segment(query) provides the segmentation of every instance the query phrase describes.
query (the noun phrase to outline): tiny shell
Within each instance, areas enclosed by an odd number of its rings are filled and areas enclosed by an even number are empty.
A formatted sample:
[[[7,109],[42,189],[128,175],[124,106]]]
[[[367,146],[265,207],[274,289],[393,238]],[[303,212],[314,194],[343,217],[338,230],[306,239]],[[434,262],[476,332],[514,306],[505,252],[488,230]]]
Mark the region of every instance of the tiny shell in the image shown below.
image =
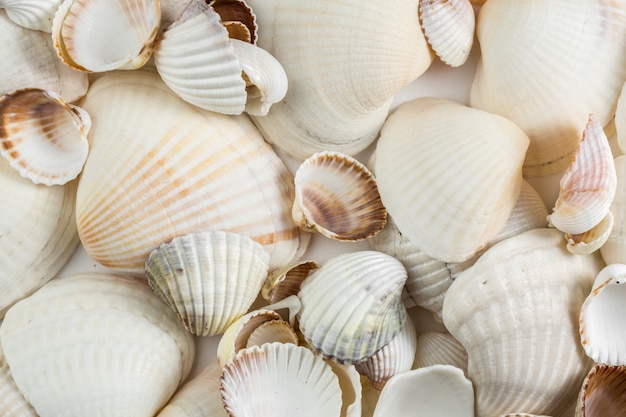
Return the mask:
[[[626,366],[609,366],[596,364],[587,375],[582,385],[579,396],[576,408],[576,417],[626,417]]]
[[[301,284],[311,272],[319,267],[318,262],[307,260],[292,263],[284,267],[274,270],[267,278],[261,290],[261,293],[264,299],[271,303],[275,303],[299,292]]]

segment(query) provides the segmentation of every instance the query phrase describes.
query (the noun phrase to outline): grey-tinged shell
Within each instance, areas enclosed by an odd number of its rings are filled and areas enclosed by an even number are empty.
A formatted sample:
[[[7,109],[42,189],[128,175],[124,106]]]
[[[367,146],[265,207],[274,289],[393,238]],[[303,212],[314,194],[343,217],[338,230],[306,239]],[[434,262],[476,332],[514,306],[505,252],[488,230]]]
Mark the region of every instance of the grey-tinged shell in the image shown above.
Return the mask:
[[[626,417],[626,366],[613,366],[596,364],[586,376],[581,388],[577,403],[575,417]]]

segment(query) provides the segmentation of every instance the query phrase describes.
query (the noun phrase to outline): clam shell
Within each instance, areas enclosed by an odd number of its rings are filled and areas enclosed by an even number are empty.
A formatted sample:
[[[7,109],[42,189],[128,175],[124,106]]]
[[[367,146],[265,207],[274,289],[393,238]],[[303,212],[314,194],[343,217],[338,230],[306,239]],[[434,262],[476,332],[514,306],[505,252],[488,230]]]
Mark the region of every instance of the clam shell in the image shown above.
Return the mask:
[[[626,298],[626,286],[622,285],[626,280],[626,264],[612,264],[607,266],[598,273],[591,292],[583,303],[580,313],[580,339],[586,353],[594,362],[609,365],[626,365],[626,324],[621,319],[626,312],[624,305]]]
[[[181,236],[161,245],[151,253],[146,263],[146,275],[150,286],[169,306],[176,314],[185,328],[193,334],[200,336],[210,336],[222,333],[237,319],[246,313],[256,298],[267,275],[269,256],[258,243],[247,237],[234,233],[215,231],[205,231]]]
[[[225,408],[231,417],[249,417],[263,415],[270,415],[278,417],[286,417],[296,415],[304,417],[315,416],[339,417],[342,405],[341,391],[337,376],[323,359],[306,348],[291,344],[269,343],[240,351],[224,368],[221,379],[220,388]]]
[[[135,69],[144,65],[151,55],[161,20],[160,5],[159,0],[64,0],[54,16],[52,28],[52,36],[58,56],[70,67],[87,72],[103,72],[118,69]]]
[[[30,417],[37,417],[37,414],[28,401],[24,397],[15,384],[9,367],[4,356],[4,354],[0,345],[0,415],[9,417],[13,416]]]
[[[381,201],[375,178],[365,166],[350,156],[337,152],[326,151],[315,154],[305,160],[298,168],[295,174],[295,198],[292,213],[295,222],[302,228],[308,231],[317,231],[327,237],[339,240],[358,241],[374,236],[384,227],[387,215],[386,210]]]
[[[603,265],[597,255],[573,256],[566,250],[561,234],[555,229],[535,229],[500,242],[487,250],[473,266],[462,273],[449,288],[443,306],[443,323],[449,331],[464,347],[468,354],[468,376],[473,382],[476,395],[476,416],[499,415],[518,410],[536,414],[561,415],[574,403],[581,381],[591,364],[580,344],[574,342],[578,337],[578,312],[594,278]]]
[[[429,332],[421,334],[417,339],[414,367],[419,368],[435,365],[449,365],[457,367],[467,374],[468,356],[466,350],[460,342],[448,333]]]
[[[446,262],[462,262],[472,257],[503,229],[519,195],[522,181],[521,167],[528,144],[528,138],[516,125],[500,116],[467,107],[452,101],[434,98],[420,98],[402,104],[386,121],[376,148],[375,172],[382,201],[401,232],[414,244],[430,257]]]
[[[576,409],[575,417],[598,417],[603,416],[622,417],[626,416],[626,366],[609,366],[596,364],[584,379],[579,396]]]
[[[79,107],[70,105],[54,92],[37,89],[24,89],[3,95],[0,99],[0,154],[9,161],[10,165],[24,177],[38,184],[53,185],[61,185],[77,177],[86,161],[88,150],[87,134],[91,125],[91,120],[88,114]]]
[[[261,290],[261,293],[264,299],[271,303],[275,303],[284,299],[292,295],[297,295],[300,288],[301,284],[311,272],[319,267],[318,263],[314,261],[305,261],[295,262],[272,272],[267,278]]]
[[[327,150],[354,155],[364,149],[374,141],[387,115],[393,96],[427,69],[433,58],[420,27],[417,12],[418,0],[385,1],[379,0],[365,2],[350,0],[339,3],[329,0],[304,3],[298,0],[248,0],[248,4],[253,9],[260,27],[258,45],[276,58],[283,65],[289,81],[289,88],[284,100],[275,104],[266,116],[252,118],[266,139],[297,159],[303,160],[317,152]]]
[[[620,263],[626,263],[626,156],[622,155],[614,159],[617,181],[615,194],[610,209],[614,219],[612,230],[607,240],[600,249],[603,258],[607,264]]]
[[[467,60],[473,45],[475,26],[475,15],[471,2],[467,0],[419,0],[419,12],[420,22],[426,38],[435,52],[444,63],[453,67],[461,66]]]
[[[179,324],[173,313],[153,294],[145,283],[135,279],[107,274],[76,274],[52,281],[34,294],[16,304],[8,311],[0,328],[0,341],[16,384],[41,417],[68,415],[92,415],[148,417],[156,414],[165,404],[190,371],[194,355],[194,340]]]
[[[401,329],[404,322],[407,318],[406,310],[401,301],[401,291],[407,277],[406,271],[400,262],[391,256],[375,251],[358,251],[335,256],[327,261],[304,280],[298,294],[301,301],[301,309],[297,315],[300,329],[308,343],[325,356],[341,363],[353,363],[361,361],[371,356],[390,341]]]
[[[523,129],[531,139],[524,165],[524,174],[528,176],[542,176],[560,172],[566,168],[572,159],[589,114],[594,113],[602,126],[606,125],[613,115],[614,107],[626,76],[626,55],[622,53],[626,45],[626,21],[622,4],[618,2],[575,0],[532,0],[528,1],[507,0],[484,3],[478,14],[476,32],[481,49],[481,56],[471,90],[470,106],[503,115]]]
[[[94,260],[119,271],[142,274],[149,253],[162,243],[179,236],[202,230],[220,230],[243,234],[260,243],[270,255],[270,270],[293,262],[309,242],[291,218],[291,207],[293,200],[293,178],[286,167],[247,118],[226,116],[193,107],[175,96],[154,72],[142,71],[125,71],[103,75],[94,82],[82,105],[93,118],[90,134],[90,153],[80,178],[76,206],[78,228],[84,247]]]
[[[51,33],[52,20],[56,11],[63,0],[0,0],[0,8],[5,9],[8,17],[17,24],[26,28]]]

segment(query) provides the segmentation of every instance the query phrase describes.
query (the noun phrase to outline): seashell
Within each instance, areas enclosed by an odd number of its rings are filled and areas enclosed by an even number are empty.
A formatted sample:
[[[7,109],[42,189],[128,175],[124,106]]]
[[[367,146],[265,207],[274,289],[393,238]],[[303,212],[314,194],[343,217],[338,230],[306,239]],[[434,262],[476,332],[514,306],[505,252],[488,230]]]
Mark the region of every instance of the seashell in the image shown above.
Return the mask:
[[[0,62],[0,95],[24,88],[37,88],[58,93],[68,102],[72,102],[80,98],[86,93],[88,86],[88,78],[85,74],[60,64],[49,34],[24,28],[15,24],[9,19],[5,10],[0,10],[0,37],[3,41],[2,50],[3,58]]]
[[[460,369],[447,365],[434,365],[429,367],[416,369],[397,375],[388,381],[381,393],[373,417],[383,417],[387,416],[404,417],[423,415],[428,416],[473,417],[474,401],[474,393],[471,381],[465,377]]]
[[[602,128],[595,116],[590,115],[588,123],[572,163],[561,179],[559,195],[552,213],[549,217],[549,222],[555,227],[566,234],[581,234],[588,231],[601,222],[609,210],[616,190],[616,170],[609,144]]]
[[[449,365],[460,369],[467,374],[468,356],[466,351],[462,344],[449,333],[428,332],[422,334],[417,338],[415,358],[414,364],[415,368],[420,368],[435,365]]]
[[[57,54],[66,65],[78,70],[88,72],[103,72],[118,69],[137,69],[144,65],[151,56],[161,20],[160,2],[156,0],[64,0],[56,12],[52,23],[52,36]]]
[[[571,253],[581,255],[590,254],[601,248],[611,235],[614,222],[613,214],[609,211],[603,220],[597,225],[590,230],[582,234],[574,235],[566,234],[565,238],[567,242],[567,248]]]
[[[358,251],[335,256],[327,261],[304,280],[298,294],[302,305],[297,315],[300,329],[308,343],[326,357],[341,363],[351,364],[361,361],[371,356],[390,341],[401,329],[404,322],[407,318],[406,310],[401,301],[401,292],[406,279],[406,271],[400,262],[391,256],[376,251]]]
[[[362,417],[362,388],[360,380],[360,375],[356,370],[354,365],[345,365],[339,364],[330,360],[326,360],[326,362],[337,376],[339,384],[341,388],[342,396],[342,402],[341,417]]]
[[[387,344],[366,360],[355,364],[355,367],[358,372],[368,377],[372,385],[375,389],[382,390],[388,380],[397,374],[408,371],[412,368],[416,350],[416,343],[417,339],[415,327],[413,322],[410,318],[406,319],[399,333]]]
[[[382,202],[400,230],[414,244],[430,257],[446,262],[462,262],[472,257],[503,229],[519,195],[522,180],[521,167],[529,139],[517,126],[500,116],[473,109],[448,100],[433,98],[421,98],[401,104],[386,121],[377,144],[375,170]]]
[[[281,65],[266,51],[247,42],[229,38],[229,33],[220,20],[220,15],[211,7],[203,2],[190,3],[177,21],[166,28],[162,33],[154,52],[156,68],[164,82],[178,95],[186,101],[201,108],[227,114],[240,114],[245,110],[252,114],[266,114],[273,103],[280,100],[285,96],[287,88],[287,78]]]
[[[195,108],[179,99],[159,79],[157,74],[145,71],[126,71],[103,75],[94,82],[82,105],[93,118],[90,134],[90,153],[80,178],[76,206],[78,228],[84,248],[93,259],[110,268],[135,274],[143,274],[144,266],[150,252],[175,237],[202,230],[220,230],[243,234],[260,243],[270,255],[270,270],[291,263],[306,246],[308,240],[291,219],[291,207],[293,200],[293,178],[286,167],[247,118],[227,116]]]
[[[626,76],[626,55],[622,53],[626,45],[626,22],[622,2],[574,0],[536,0],[526,1],[506,0],[485,3],[478,13],[476,31],[482,55],[471,88],[470,106],[499,114],[514,122],[528,134],[530,143],[524,164],[524,176],[543,176],[557,173],[566,169],[574,154],[588,115],[593,112],[601,126],[606,125],[613,115],[614,107]]]
[[[0,99],[0,154],[9,161],[10,165],[22,175],[37,184],[54,185],[61,185],[77,177],[81,171],[88,154],[87,134],[91,125],[91,120],[88,114],[79,107],[68,104],[57,93],[38,89],[24,89],[3,95]]]
[[[15,23],[25,28],[51,33],[52,20],[56,11],[63,0],[0,0],[0,8],[5,9],[8,17]]]
[[[420,22],[426,38],[434,51],[444,63],[456,68],[466,62],[472,48],[475,28],[475,15],[471,2],[467,0],[419,0],[419,12]]]
[[[375,178],[367,168],[355,159],[342,153],[325,151],[317,153],[306,159],[298,168],[295,174],[295,198],[292,213],[295,222],[306,231],[316,231],[327,237],[338,240],[357,241],[372,237],[382,229],[386,221],[386,211],[381,201]]]
[[[342,404],[341,391],[337,376],[326,362],[306,348],[291,344],[270,343],[240,351],[224,368],[221,379],[220,388],[225,408],[231,417],[239,417],[269,415],[284,417],[296,415],[304,417],[323,416],[327,417],[340,416]]]
[[[256,44],[258,37],[258,27],[256,23],[256,17],[253,11],[244,0],[212,0],[207,3],[220,15],[223,24],[228,31],[231,38],[237,39],[248,42],[252,44]],[[245,36],[240,35],[245,34]]]
[[[626,326],[621,319],[621,313],[625,313],[624,302],[626,295],[626,287],[622,285],[626,280],[626,264],[611,264],[602,269],[595,279],[592,290],[583,303],[580,313],[580,340],[587,355],[597,363],[612,365],[626,365]]]
[[[476,396],[476,417],[499,415],[518,410],[533,414],[560,415],[575,401],[580,381],[588,370],[590,362],[580,344],[571,342],[578,337],[578,312],[594,278],[603,265],[598,256],[573,256],[565,248],[561,235],[557,230],[544,228],[528,231],[503,241],[488,249],[473,266],[462,273],[449,288],[443,306],[443,321],[450,334],[464,346],[468,354],[468,377],[472,380]]]
[[[620,156],[614,159],[614,163],[616,172],[616,191],[610,209],[614,219],[613,226],[610,234],[607,240],[599,250],[606,264],[621,263],[626,263],[626,156]]]
[[[289,88],[284,99],[274,105],[266,116],[253,118],[254,122],[268,141],[297,159],[303,160],[317,152],[326,150],[342,152],[352,156],[368,147],[376,138],[389,110],[393,96],[401,89],[413,81],[429,67],[433,58],[420,27],[417,12],[418,0],[406,0],[390,2],[382,0],[364,2],[352,0],[339,3],[329,0],[303,3],[297,0],[247,0],[248,5],[254,10],[260,30],[257,45],[266,50],[282,64],[289,81]]]
[[[301,284],[311,272],[319,267],[318,263],[310,260],[308,261],[298,261],[273,271],[267,278],[261,290],[261,293],[264,299],[271,303],[275,303],[292,295],[296,295],[300,289]]]
[[[620,147],[618,140],[618,135],[616,125],[616,119],[614,116],[604,127],[603,129],[608,140],[610,148],[611,148],[611,152],[614,158],[624,154]]]
[[[0,341],[16,384],[41,417],[66,415],[153,416],[161,409],[190,371],[194,355],[194,340],[179,324],[175,316],[150,290],[145,282],[122,276],[92,273],[75,275],[51,281],[34,294],[16,304],[8,311],[0,328]]]
[[[614,122],[617,139],[618,147],[622,153],[626,153],[626,86],[626,81],[622,86],[616,106],[615,113]]]
[[[9,367],[7,363],[0,345],[0,415],[6,416],[37,417],[37,414],[30,404],[24,397],[15,384]]]
[[[186,382],[174,395],[167,404],[155,417],[229,417],[222,403],[219,387],[221,372],[222,368],[215,363],[211,363],[204,368],[197,376],[190,381]]]
[[[576,417],[596,417],[603,416],[622,417],[626,416],[626,366],[614,366],[600,365],[596,364],[586,376],[581,388],[576,408]]]
[[[200,336],[210,336],[222,333],[237,319],[246,313],[256,298],[267,275],[269,256],[258,243],[245,236],[234,233],[217,231],[205,231],[181,236],[161,245],[149,255],[145,268],[148,283],[155,292],[176,314],[183,325],[190,333]]]
[[[71,182],[61,186],[50,187],[34,184],[30,181],[21,177],[4,159],[0,157],[0,188],[2,192],[0,199],[0,206],[3,214],[0,220],[1,237],[0,242],[0,318],[11,305],[32,293],[54,277],[73,254],[79,242],[76,227],[76,219],[74,211],[76,196],[76,182]]]

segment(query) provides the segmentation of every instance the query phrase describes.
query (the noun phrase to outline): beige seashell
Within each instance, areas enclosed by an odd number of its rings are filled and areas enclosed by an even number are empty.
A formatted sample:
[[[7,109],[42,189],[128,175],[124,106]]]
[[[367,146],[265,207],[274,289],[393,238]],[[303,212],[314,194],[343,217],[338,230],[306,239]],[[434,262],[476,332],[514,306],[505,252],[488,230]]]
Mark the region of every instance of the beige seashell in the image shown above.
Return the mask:
[[[567,250],[574,254],[581,255],[590,254],[601,248],[611,235],[614,222],[613,214],[609,211],[603,220],[597,225],[590,230],[582,234],[575,235],[565,234],[565,238],[567,242]]]
[[[433,58],[420,27],[417,12],[418,0],[406,0],[390,2],[382,0],[363,2],[354,0],[339,2],[328,0],[304,3],[297,0],[248,0],[249,6],[254,10],[259,28],[258,46],[265,49],[281,63],[289,80],[289,88],[284,100],[273,105],[267,116],[252,118],[266,139],[283,151],[301,160],[323,150],[336,151],[354,155],[364,149],[374,141],[386,117],[394,95],[424,72],[432,62]]]
[[[316,231],[329,238],[348,241],[359,241],[373,236],[383,229],[387,216],[386,210],[381,201],[375,178],[365,166],[355,159],[342,153],[325,151],[317,153],[306,159],[298,168],[295,174],[295,198],[292,213],[295,222],[306,231]]]
[[[81,71],[92,72],[103,72],[118,69],[136,69],[144,65],[151,56],[161,19],[159,0],[64,0],[55,14],[52,26],[52,36],[57,53],[66,65]]]
[[[542,176],[557,173],[567,168],[577,147],[587,116],[593,112],[602,126],[606,125],[612,116],[617,98],[626,77],[626,55],[622,52],[626,47],[626,22],[623,2],[575,0],[533,0],[527,1],[505,0],[484,3],[478,14],[476,32],[481,49],[481,57],[472,86],[470,106],[500,114],[514,122],[530,136],[530,144],[524,165],[524,175],[529,176]]]
[[[468,354],[468,376],[473,382],[476,395],[476,417],[498,415],[516,410],[537,414],[560,415],[574,402],[579,387],[578,383],[589,369],[590,362],[580,344],[573,341],[578,337],[578,312],[594,278],[603,265],[598,256],[573,256],[565,248],[561,234],[553,229],[535,229],[500,242],[487,250],[473,266],[462,273],[449,288],[444,301],[443,312],[444,324],[449,331],[465,348]]]
[[[88,86],[88,79],[87,75],[61,64],[57,56],[49,34],[24,28],[13,23],[8,17],[4,10],[0,10],[0,37],[3,41],[2,50],[3,56],[0,62],[0,94],[27,88],[37,88],[58,93],[68,102],[72,102],[80,98],[86,93]]]
[[[319,267],[318,263],[310,260],[308,261],[303,261],[295,262],[284,267],[278,269],[269,274],[261,290],[261,293],[264,299],[271,303],[275,303],[292,295],[297,295],[300,288],[301,284],[311,272]]]
[[[407,318],[406,310],[401,301],[401,292],[406,279],[406,271],[400,262],[390,256],[374,251],[358,251],[335,256],[327,261],[305,279],[298,294],[301,301],[301,309],[297,315],[300,330],[308,343],[326,357],[341,363],[349,364],[359,362],[371,356],[390,341],[401,329],[404,322]]]
[[[588,123],[571,165],[561,179],[559,195],[552,213],[548,220],[555,227],[566,234],[581,234],[590,230],[601,222],[609,210],[616,191],[616,170],[611,151],[605,134],[596,117],[590,114]]]
[[[24,397],[15,384],[9,367],[0,346],[0,415],[8,417],[16,416],[25,417],[38,417],[37,414],[30,404]]]
[[[309,242],[290,217],[293,198],[293,178],[286,167],[247,118],[227,116],[195,108],[179,99],[159,79],[157,74],[144,71],[126,71],[104,75],[95,81],[83,104],[94,120],[90,134],[90,153],[80,178],[76,207],[78,228],[84,247],[94,260],[117,270],[141,274],[148,256],[158,245],[175,237],[202,230],[221,230],[246,235],[262,245],[270,255],[270,270],[292,262]]]
[[[614,159],[614,163],[616,171],[616,190],[610,210],[614,218],[613,226],[610,234],[607,240],[599,250],[606,264],[621,263],[626,263],[626,156],[622,155]]]
[[[51,281],[34,294],[16,304],[8,311],[0,328],[0,341],[16,384],[41,417],[66,415],[153,416],[161,409],[190,371],[194,355],[194,340],[179,324],[173,313],[153,294],[145,283],[135,279],[107,274],[76,274],[75,275]]]
[[[626,366],[614,366],[600,365],[596,364],[586,376],[581,388],[576,409],[575,417],[598,417],[602,416],[621,417],[626,416]]]
[[[419,12],[420,22],[426,38],[435,52],[444,63],[453,67],[461,66],[468,59],[473,44],[475,28],[475,14],[471,2],[467,0],[419,0]]]
[[[325,360],[328,365],[332,368],[333,372],[337,375],[342,394],[342,402],[341,417],[362,417],[362,388],[360,380],[360,375],[356,370],[354,365],[342,365],[330,360]]]
[[[337,376],[326,362],[306,348],[291,344],[269,343],[264,345],[242,350],[223,369],[220,386],[223,401],[228,414],[233,417],[249,417],[263,415],[270,415],[278,417],[299,416],[306,417],[311,416],[340,417],[342,404],[341,391]]]
[[[39,30],[45,32],[51,32],[52,22],[55,13],[63,0],[0,0],[0,8],[5,9],[8,17],[17,24],[26,28],[34,30]]]
[[[613,157],[616,158],[624,153],[620,148],[618,140],[618,134],[616,126],[616,117],[613,117],[604,127],[604,131],[609,143]]]
[[[435,365],[449,365],[457,367],[467,374],[468,356],[466,351],[462,344],[449,333],[428,332],[420,335],[417,339],[414,367],[419,368]]]
[[[403,104],[386,120],[377,145],[375,169],[379,190],[383,203],[401,231],[414,244],[430,257],[446,262],[462,262],[470,258],[502,230],[519,196],[522,181],[521,166],[529,140],[518,127],[500,116],[473,109],[448,100],[433,98],[419,98]]]
[[[24,89],[3,95],[0,99],[0,154],[9,161],[10,165],[22,175],[37,184],[54,185],[62,185],[77,177],[86,161],[88,150],[87,134],[91,125],[91,120],[88,114],[79,107],[68,104],[55,92],[35,89]]]

